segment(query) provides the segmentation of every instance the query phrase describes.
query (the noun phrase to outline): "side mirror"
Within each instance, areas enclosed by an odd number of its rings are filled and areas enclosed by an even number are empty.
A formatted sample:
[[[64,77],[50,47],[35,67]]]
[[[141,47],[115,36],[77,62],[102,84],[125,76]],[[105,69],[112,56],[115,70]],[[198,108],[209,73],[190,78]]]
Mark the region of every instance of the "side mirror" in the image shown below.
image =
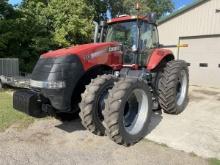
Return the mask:
[[[105,30],[107,26],[107,22],[105,21],[101,21],[100,24],[101,31],[100,36],[100,42],[103,42],[104,37],[105,33]]]
[[[105,21],[100,21],[100,27],[106,27],[107,26],[107,22]]]
[[[155,13],[148,13],[145,17],[147,18],[150,23],[156,24],[157,16],[157,14]]]

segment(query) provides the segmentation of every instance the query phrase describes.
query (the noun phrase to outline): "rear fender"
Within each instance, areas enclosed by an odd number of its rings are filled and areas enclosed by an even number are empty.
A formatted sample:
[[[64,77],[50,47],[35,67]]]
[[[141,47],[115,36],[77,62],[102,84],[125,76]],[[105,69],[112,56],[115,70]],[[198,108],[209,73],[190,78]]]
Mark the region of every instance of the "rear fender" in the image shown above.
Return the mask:
[[[156,68],[160,63],[163,60],[167,58],[168,59],[172,60],[174,59],[174,55],[173,55],[172,51],[165,49],[155,49],[152,53],[147,63],[147,66],[146,66],[148,70],[152,70]]]

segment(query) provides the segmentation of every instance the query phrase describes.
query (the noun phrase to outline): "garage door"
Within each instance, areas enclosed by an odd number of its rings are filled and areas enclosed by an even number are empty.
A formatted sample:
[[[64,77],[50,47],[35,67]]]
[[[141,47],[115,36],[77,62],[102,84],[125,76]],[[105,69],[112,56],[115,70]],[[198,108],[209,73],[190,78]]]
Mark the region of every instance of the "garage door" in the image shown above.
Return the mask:
[[[212,87],[220,87],[220,37],[219,35],[217,36],[195,37],[186,37],[180,38],[180,43],[186,43],[190,46],[187,48],[180,48],[179,53],[179,58],[185,60],[189,63],[190,75],[190,84],[192,85],[196,85]]]

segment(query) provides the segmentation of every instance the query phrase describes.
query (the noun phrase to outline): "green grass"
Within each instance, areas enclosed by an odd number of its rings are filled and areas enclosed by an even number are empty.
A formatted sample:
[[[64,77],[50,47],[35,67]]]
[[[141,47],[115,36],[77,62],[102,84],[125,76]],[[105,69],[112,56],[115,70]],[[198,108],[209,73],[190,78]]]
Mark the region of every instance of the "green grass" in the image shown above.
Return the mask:
[[[12,104],[12,91],[6,90],[8,91],[0,91],[0,132],[2,132],[4,131],[12,125],[13,125],[17,128],[20,129],[28,127],[30,124],[34,122],[34,118],[28,116],[24,114],[14,110]]]
[[[213,158],[211,159],[209,159],[209,164],[212,165],[220,165],[220,160]]]

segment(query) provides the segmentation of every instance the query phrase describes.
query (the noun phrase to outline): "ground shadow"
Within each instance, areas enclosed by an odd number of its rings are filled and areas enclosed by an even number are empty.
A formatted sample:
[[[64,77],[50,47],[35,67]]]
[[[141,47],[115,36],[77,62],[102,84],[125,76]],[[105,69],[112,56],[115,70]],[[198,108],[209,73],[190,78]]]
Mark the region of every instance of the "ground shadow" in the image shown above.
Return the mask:
[[[71,133],[75,131],[83,130],[87,130],[82,126],[81,121],[79,117],[75,117],[74,119],[70,120],[63,120],[61,124],[56,126],[54,126],[69,133]],[[162,116],[162,112],[161,110],[157,110],[152,113],[151,121],[148,129],[148,134],[156,128],[159,124],[163,118]]]
[[[150,134],[159,124],[163,118],[162,114],[162,110],[156,110],[158,111],[153,111],[150,124],[148,128],[148,133],[146,134]]]
[[[78,117],[77,119],[75,119],[71,121],[63,121],[60,125],[54,126],[69,133],[71,133],[75,131],[84,130],[86,129],[82,126],[81,121]]]

